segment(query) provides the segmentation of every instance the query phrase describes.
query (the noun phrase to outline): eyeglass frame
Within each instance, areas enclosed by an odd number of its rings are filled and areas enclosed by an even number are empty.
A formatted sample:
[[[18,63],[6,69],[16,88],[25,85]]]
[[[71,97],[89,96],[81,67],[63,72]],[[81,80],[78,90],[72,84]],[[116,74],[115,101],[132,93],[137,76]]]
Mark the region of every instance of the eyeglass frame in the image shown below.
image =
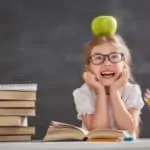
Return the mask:
[[[107,61],[108,60],[112,63],[114,64],[119,63],[120,63],[120,62],[125,60],[124,53],[118,52],[112,52],[108,54],[97,53],[92,55],[88,58],[88,62],[90,62],[94,65],[99,65],[103,64],[106,60],[107,57]],[[92,59],[91,58],[96,55],[100,55],[103,56],[104,59],[103,60],[100,64],[94,64],[92,60],[91,62]],[[121,56],[121,60],[118,62],[112,62],[110,58],[110,54],[111,56],[113,54],[120,54]]]

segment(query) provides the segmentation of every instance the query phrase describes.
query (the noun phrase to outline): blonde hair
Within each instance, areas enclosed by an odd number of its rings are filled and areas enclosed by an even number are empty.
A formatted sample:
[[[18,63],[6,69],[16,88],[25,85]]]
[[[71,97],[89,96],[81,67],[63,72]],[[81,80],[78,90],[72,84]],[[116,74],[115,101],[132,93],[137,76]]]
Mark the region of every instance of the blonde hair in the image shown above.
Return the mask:
[[[90,41],[85,44],[84,49],[84,70],[87,65],[89,65],[89,59],[91,52],[94,47],[98,45],[102,45],[106,43],[110,43],[111,44],[124,54],[125,58],[125,63],[127,64],[128,68],[127,67],[129,74],[129,82],[135,83],[135,81],[131,71],[131,60],[132,62],[130,51],[129,49],[125,43],[121,36],[114,34],[116,35],[107,36],[103,36],[95,37]]]

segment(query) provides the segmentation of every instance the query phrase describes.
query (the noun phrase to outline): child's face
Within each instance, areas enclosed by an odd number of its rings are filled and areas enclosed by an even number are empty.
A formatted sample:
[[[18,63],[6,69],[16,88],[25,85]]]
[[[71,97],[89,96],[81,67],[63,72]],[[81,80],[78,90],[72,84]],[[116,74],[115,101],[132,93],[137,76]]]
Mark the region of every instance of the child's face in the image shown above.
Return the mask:
[[[109,43],[105,43],[102,45],[98,45],[92,48],[90,57],[91,55],[90,61],[89,68],[96,76],[101,81],[104,86],[108,86],[110,85],[117,80],[120,76],[124,68],[125,64],[123,57],[124,59],[124,57],[121,52],[122,51],[117,50],[114,46]],[[107,59],[106,56],[103,55],[107,55]]]

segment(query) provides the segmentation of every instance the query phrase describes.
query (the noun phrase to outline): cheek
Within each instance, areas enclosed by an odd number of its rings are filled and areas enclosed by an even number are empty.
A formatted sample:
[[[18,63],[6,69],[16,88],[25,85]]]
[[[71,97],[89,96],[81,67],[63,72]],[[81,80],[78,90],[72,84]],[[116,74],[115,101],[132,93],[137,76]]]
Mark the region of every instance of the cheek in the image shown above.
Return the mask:
[[[114,70],[119,73],[123,71],[124,67],[124,64],[122,63],[118,63],[120,64],[114,64]]]
[[[99,73],[100,67],[95,65],[92,65],[92,63],[89,67],[90,71],[91,71],[96,75],[100,74]]]

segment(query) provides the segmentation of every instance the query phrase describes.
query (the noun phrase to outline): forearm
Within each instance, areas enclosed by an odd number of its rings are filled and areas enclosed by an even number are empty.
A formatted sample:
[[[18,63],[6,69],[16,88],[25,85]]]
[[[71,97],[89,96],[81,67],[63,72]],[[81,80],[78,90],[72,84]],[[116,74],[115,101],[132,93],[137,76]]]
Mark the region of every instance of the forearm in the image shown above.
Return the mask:
[[[110,98],[112,106],[115,119],[115,121],[117,125],[120,129],[129,130],[127,131],[133,132],[135,128],[135,125],[134,120],[132,116],[128,111],[125,106],[122,100],[119,92],[115,89],[111,89],[110,92]]]
[[[92,119],[92,123],[91,125],[92,129],[101,129],[108,128],[109,124],[108,119],[108,115],[107,102],[106,95],[104,94],[100,94],[102,95],[97,95],[97,100],[95,106],[95,111]]]

